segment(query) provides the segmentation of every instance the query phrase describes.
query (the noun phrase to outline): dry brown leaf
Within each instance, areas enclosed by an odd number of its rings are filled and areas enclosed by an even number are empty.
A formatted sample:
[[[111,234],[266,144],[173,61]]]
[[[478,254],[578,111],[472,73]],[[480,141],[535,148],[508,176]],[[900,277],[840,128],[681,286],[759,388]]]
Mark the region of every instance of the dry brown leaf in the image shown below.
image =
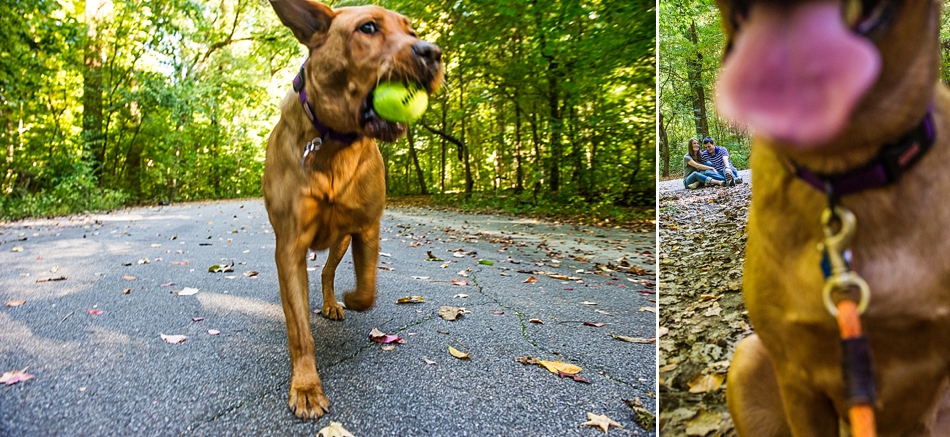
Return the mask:
[[[43,283],[47,282],[60,281],[67,280],[67,276],[61,276],[57,277],[47,278],[38,279],[37,278],[36,283]]]
[[[640,312],[644,312],[645,311],[655,313],[657,312],[655,307],[640,307],[639,310]]]
[[[528,278],[523,281],[523,283],[534,283],[538,282],[537,278],[533,276],[529,276]]]
[[[26,303],[26,300],[11,300],[6,303],[7,308],[8,307],[15,307],[20,306]]]
[[[425,299],[421,296],[406,296],[408,297],[404,297],[397,299],[397,304],[416,303],[424,303]]]
[[[331,421],[329,425],[319,430],[316,437],[356,437],[344,428],[340,422]]]
[[[11,385],[22,381],[26,381],[34,378],[34,375],[26,373],[26,370],[30,367],[28,366],[21,370],[15,370],[6,372],[0,375],[0,383],[7,385]]]
[[[530,320],[529,318],[529,323],[543,324],[545,323],[541,320],[536,318],[531,318]]]
[[[125,275],[124,274],[123,279],[128,281],[132,281],[136,280],[136,277],[134,276],[129,275]]]
[[[700,373],[693,376],[687,383],[690,393],[698,394],[712,392],[719,390],[725,378],[722,374],[713,373],[711,374],[704,374]]]
[[[183,335],[167,335],[160,333],[161,338],[166,342],[172,344],[178,344],[183,342],[188,338]]]
[[[439,316],[448,321],[452,321],[456,320],[458,316],[471,313],[464,308],[448,306],[441,306],[439,310]]]
[[[654,338],[646,339],[648,338],[638,338],[618,335],[610,334],[611,337],[615,339],[632,343],[649,344],[655,343],[656,339]]]
[[[698,414],[686,422],[686,434],[689,436],[704,436],[719,428],[723,419],[721,414],[709,412],[705,409],[701,409]]]
[[[612,420],[606,415],[599,415],[589,412],[587,413],[588,421],[580,424],[584,426],[598,427],[602,429],[607,434],[610,426],[618,427],[619,428],[623,428],[620,424]]]
[[[521,356],[523,357],[518,357],[514,358],[514,361],[527,365],[539,365],[539,363],[537,359],[533,357],[529,356]]]
[[[451,346],[449,346],[449,351],[451,355],[459,359],[469,359],[470,355],[470,353],[465,353],[458,350]]]
[[[545,368],[551,372],[557,374],[559,371],[568,374],[578,374],[582,369],[581,367],[568,363],[564,363],[560,360],[552,361],[542,360],[538,360],[538,364]]]

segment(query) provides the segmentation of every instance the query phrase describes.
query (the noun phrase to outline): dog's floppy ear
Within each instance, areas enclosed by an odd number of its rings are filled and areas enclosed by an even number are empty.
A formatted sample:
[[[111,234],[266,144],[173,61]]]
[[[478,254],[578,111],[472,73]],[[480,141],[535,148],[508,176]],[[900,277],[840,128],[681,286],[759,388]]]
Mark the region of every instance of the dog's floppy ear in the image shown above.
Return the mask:
[[[319,39],[314,37],[324,35],[328,30],[335,14],[331,8],[322,3],[309,0],[269,0],[272,6],[282,23],[291,29],[297,39],[303,44],[312,49],[319,44]]]

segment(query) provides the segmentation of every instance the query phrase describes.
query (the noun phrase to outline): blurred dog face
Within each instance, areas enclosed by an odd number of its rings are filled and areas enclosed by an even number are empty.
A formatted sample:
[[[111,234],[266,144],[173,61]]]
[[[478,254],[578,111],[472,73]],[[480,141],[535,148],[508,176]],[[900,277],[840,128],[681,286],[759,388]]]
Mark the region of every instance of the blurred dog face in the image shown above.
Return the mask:
[[[717,104],[721,115],[752,127],[758,138],[789,152],[829,154],[846,148],[882,144],[898,137],[922,117],[932,96],[937,77],[939,17],[940,2],[932,0],[827,0],[821,1],[717,0],[728,38],[722,73],[718,85],[719,97]]]

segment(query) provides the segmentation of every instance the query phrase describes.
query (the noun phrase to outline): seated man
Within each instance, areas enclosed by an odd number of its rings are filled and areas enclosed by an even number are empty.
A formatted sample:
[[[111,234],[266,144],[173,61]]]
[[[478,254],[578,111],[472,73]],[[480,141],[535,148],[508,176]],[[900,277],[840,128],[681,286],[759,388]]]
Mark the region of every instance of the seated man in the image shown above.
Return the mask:
[[[703,144],[705,149],[701,154],[701,158],[705,161],[709,161],[719,174],[720,173],[725,179],[727,185],[731,185],[738,184],[743,182],[737,171],[730,161],[727,149],[720,146],[716,146],[712,138],[707,136],[703,140]]]

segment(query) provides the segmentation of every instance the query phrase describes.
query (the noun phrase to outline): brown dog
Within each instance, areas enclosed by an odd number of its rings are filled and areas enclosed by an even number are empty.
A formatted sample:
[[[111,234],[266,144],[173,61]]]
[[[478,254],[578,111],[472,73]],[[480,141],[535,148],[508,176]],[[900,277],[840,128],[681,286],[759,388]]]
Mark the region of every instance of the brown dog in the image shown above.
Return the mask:
[[[950,265],[942,255],[950,251],[950,129],[950,94],[938,82],[940,1],[718,0],[730,40],[720,80],[718,105],[723,115],[749,124],[755,132],[752,195],[744,272],[744,300],[757,334],[739,342],[728,375],[727,400],[740,436],[847,436],[849,401],[841,367],[842,353],[837,322],[823,302],[822,253],[816,248],[826,237],[820,216],[831,201],[852,211],[856,220],[850,266],[870,286],[869,304],[861,319],[870,347],[877,397],[872,402],[879,436],[950,436],[950,410],[947,406],[950,371]]]
[[[305,257],[309,249],[330,251],[322,273],[323,315],[336,321],[344,318],[343,308],[336,300],[333,286],[336,268],[352,241],[357,290],[343,294],[346,308],[363,312],[374,305],[379,230],[385,199],[384,163],[374,140],[394,141],[408,129],[405,124],[384,121],[372,110],[372,89],[383,80],[422,82],[431,94],[442,81],[441,50],[435,45],[419,40],[406,17],[375,6],[351,7],[332,10],[326,5],[308,0],[270,0],[276,14],[311,53],[291,91],[281,103],[281,118],[268,139],[263,185],[266,208],[276,236],[275,258],[278,270],[280,293],[285,315],[292,368],[288,405],[300,419],[319,418],[330,406],[316,369],[313,338],[310,328],[309,291]]]

